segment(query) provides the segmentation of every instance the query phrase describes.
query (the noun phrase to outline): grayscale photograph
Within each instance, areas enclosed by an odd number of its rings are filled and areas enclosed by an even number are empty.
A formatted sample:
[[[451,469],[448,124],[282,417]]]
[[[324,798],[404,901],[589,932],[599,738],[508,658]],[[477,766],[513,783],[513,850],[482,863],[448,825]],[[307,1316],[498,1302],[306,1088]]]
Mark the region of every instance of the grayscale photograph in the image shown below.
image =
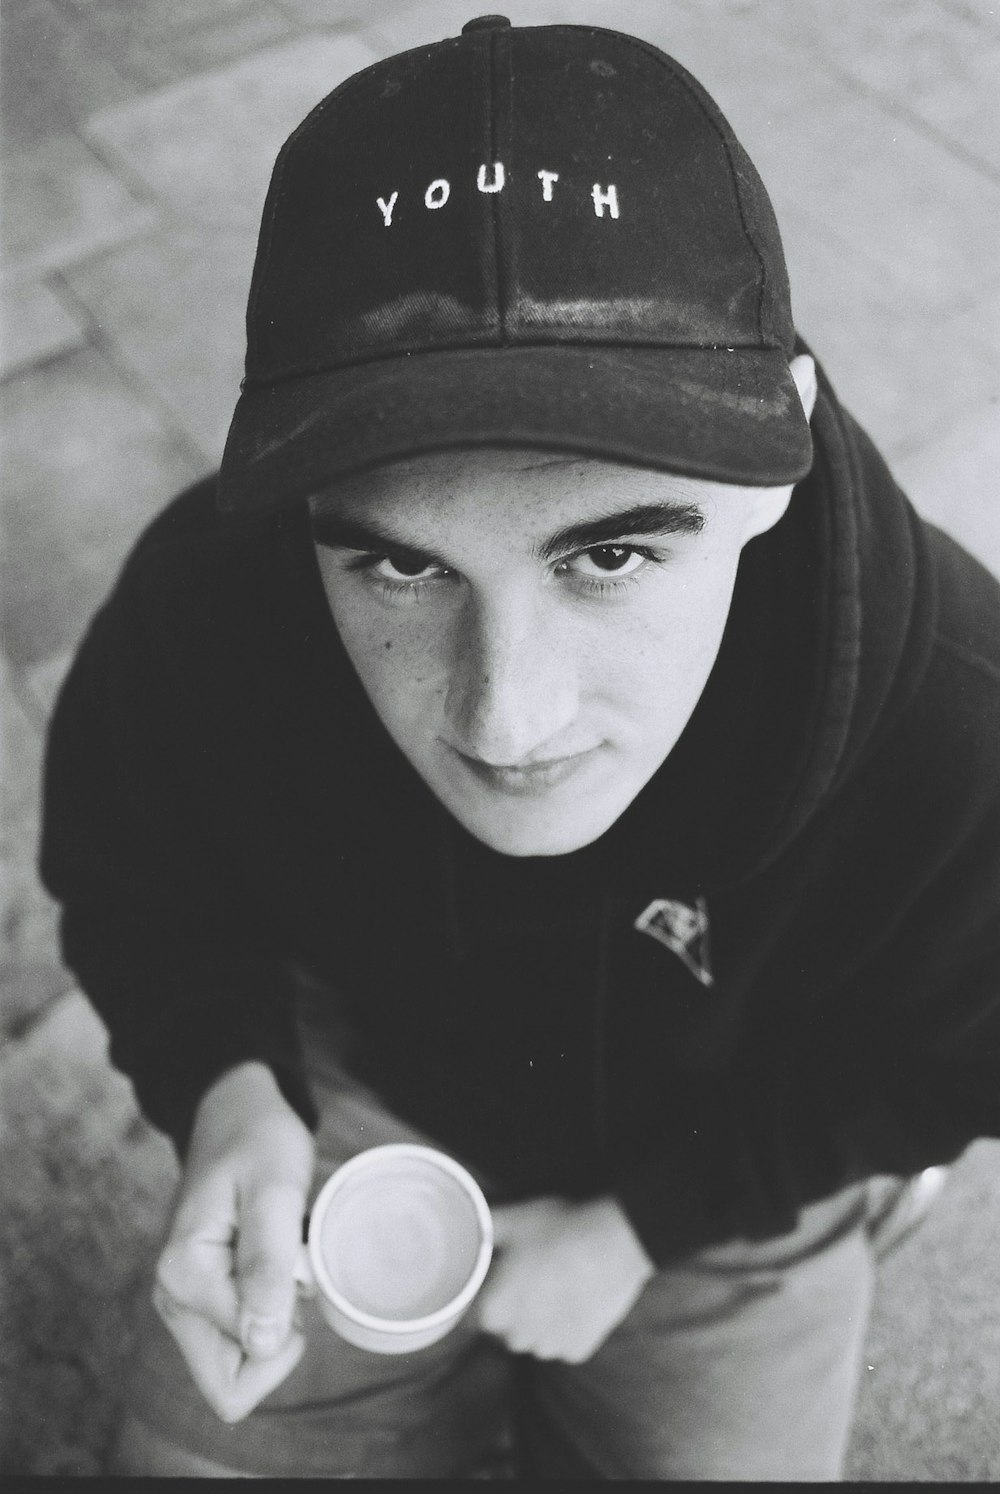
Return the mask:
[[[3,820],[0,1018],[0,1472],[10,1487],[86,1477],[795,1483],[1000,1483],[1000,10],[984,0],[511,0],[499,15],[447,0],[2,0],[0,386]]]

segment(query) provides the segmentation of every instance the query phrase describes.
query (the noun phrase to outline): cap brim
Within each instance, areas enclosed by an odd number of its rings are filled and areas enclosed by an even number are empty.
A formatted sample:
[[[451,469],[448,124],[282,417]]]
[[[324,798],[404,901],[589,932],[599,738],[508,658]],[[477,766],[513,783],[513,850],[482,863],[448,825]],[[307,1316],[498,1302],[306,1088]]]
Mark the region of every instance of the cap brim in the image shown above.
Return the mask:
[[[222,510],[248,513],[272,509],[305,497],[338,477],[424,452],[470,446],[509,446],[564,451],[736,484],[774,487],[802,479],[812,464],[810,428],[782,349],[623,348],[608,346],[551,345],[464,349],[393,357],[245,390],[237,403],[220,470],[218,500]]]

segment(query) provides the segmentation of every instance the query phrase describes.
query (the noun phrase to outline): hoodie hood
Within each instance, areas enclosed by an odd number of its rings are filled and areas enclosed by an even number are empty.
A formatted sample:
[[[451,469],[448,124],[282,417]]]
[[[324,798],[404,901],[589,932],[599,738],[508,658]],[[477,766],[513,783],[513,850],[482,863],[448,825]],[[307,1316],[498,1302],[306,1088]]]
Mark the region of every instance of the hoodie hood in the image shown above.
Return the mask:
[[[924,535],[914,512],[869,438],[839,403],[823,371],[819,369],[819,393],[813,420],[816,449],[815,465],[800,494],[816,580],[812,609],[815,620],[807,651],[806,710],[793,715],[794,765],[783,788],[750,828],[754,844],[742,867],[729,868],[731,881],[755,874],[775,860],[821,807],[825,807],[866,756],[874,751],[908,704],[927,672],[935,630],[936,592]],[[758,730],[757,753],[767,750]]]

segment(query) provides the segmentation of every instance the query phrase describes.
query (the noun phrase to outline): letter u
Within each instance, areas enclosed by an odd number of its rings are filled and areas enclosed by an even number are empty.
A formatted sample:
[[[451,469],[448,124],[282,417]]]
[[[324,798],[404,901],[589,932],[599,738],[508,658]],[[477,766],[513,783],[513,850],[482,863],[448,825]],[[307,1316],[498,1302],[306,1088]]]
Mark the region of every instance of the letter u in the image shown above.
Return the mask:
[[[492,166],[492,180],[487,182],[487,164],[480,165],[477,177],[477,188],[482,193],[496,193],[501,191],[505,184],[505,171],[502,162],[494,162]]]

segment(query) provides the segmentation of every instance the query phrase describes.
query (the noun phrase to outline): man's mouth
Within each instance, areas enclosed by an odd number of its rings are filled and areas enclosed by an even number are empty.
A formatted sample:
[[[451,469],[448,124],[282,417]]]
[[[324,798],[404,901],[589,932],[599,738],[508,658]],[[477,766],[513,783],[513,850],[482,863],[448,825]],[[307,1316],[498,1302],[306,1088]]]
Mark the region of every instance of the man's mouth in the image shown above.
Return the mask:
[[[452,749],[477,780],[496,792],[525,797],[542,794],[564,783],[592,758],[598,748],[591,748],[583,751],[554,758],[515,765],[494,765],[466,754],[456,749]]]

